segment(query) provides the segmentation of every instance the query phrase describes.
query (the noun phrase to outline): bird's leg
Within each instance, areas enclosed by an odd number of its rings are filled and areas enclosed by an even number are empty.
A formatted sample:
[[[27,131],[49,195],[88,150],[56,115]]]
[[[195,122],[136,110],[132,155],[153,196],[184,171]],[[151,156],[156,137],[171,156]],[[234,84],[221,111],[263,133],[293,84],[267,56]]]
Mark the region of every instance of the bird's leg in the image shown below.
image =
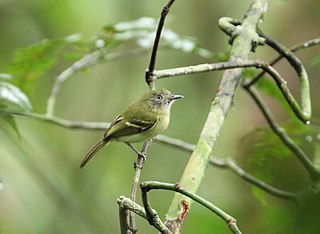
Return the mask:
[[[129,143],[127,142],[125,142],[135,153],[142,157],[145,162],[146,160],[146,154],[141,152],[138,150],[133,146]]]

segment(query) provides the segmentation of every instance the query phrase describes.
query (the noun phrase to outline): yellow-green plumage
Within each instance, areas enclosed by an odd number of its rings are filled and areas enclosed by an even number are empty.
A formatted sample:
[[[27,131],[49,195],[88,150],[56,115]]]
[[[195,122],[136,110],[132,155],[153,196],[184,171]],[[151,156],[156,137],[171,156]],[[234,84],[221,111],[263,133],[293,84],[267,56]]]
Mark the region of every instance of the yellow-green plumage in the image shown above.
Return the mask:
[[[115,118],[106,131],[103,138],[91,149],[82,161],[80,165],[81,169],[93,157],[95,153],[99,151],[102,147],[110,141],[119,141],[128,143],[141,142],[152,138],[167,129],[170,121],[170,109],[173,102],[178,99],[184,97],[180,95],[173,95],[170,91],[163,89],[159,90],[154,90],[145,94],[128,106],[126,110],[121,114]]]

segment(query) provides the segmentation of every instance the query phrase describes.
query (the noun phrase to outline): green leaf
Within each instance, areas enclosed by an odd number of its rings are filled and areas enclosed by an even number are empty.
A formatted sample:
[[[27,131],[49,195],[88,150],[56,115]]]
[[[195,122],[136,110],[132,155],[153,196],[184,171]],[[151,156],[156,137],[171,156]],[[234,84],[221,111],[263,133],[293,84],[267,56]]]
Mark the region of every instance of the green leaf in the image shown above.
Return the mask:
[[[246,158],[246,170],[259,179],[275,186],[282,185],[286,183],[294,183],[294,178],[288,178],[285,182],[278,177],[287,176],[294,173],[293,171],[286,171],[287,169],[294,170],[289,162],[293,159],[293,153],[286,147],[275,133],[270,128],[258,128],[249,132],[241,138],[239,150]],[[318,133],[318,128],[314,126],[301,124],[299,120],[291,120],[282,124],[283,128],[294,142],[299,147],[308,155],[313,155],[316,148]],[[256,198],[263,203],[265,202],[263,192],[258,189],[254,189],[253,192]]]
[[[230,56],[230,51],[227,51],[223,52],[217,53],[215,54],[215,58],[216,58],[218,62],[227,62],[229,60]]]
[[[32,109],[31,103],[30,102],[27,96],[17,87],[9,83],[0,81],[0,103],[7,106],[8,105],[14,105],[20,108],[25,111],[31,111]]]
[[[269,79],[266,77],[262,77],[257,83],[257,87],[261,90],[266,94],[272,97],[276,100],[277,100],[279,104],[280,104],[284,107],[288,108],[288,106],[283,95],[279,89],[274,81],[269,78]]]
[[[310,66],[311,67],[312,67],[316,66],[320,64],[320,55],[316,55],[312,60]]]
[[[143,48],[152,48],[154,42],[156,30],[157,28],[158,20],[151,18],[147,17],[143,17],[133,21],[126,22],[122,22],[104,27],[105,32],[108,39],[113,38],[113,40],[120,42],[125,42],[130,40],[134,40],[137,44],[139,46]],[[213,53],[208,50],[201,47],[196,39],[189,37],[185,36],[181,36],[173,31],[167,28],[163,30],[161,36],[161,45],[173,49],[180,50],[186,53],[194,53],[202,57],[209,58],[213,57]]]
[[[26,48],[24,48],[17,50],[14,56],[13,60],[11,64],[8,68],[8,72],[14,76],[14,80],[15,84],[25,91],[30,91],[33,87],[36,81],[49,69],[54,65],[56,61],[55,54],[59,44],[57,40],[44,40],[39,43]]]
[[[18,49],[15,53],[13,59],[11,63],[7,68],[7,72],[13,76],[12,82],[22,90],[27,93],[31,91],[38,80],[52,68],[59,60],[62,55],[60,54],[70,53],[70,47],[68,50],[68,46],[72,46],[71,51],[77,49],[82,46],[88,48],[88,45],[84,43],[81,45],[82,39],[81,35],[76,34],[65,37],[54,39],[45,39],[40,42],[25,48]],[[77,57],[79,58],[86,52],[82,51],[82,55]]]
[[[5,104],[0,102],[0,121],[3,120],[4,120],[5,123],[9,124],[9,125],[16,133],[20,138],[20,134],[17,126],[13,115],[8,113],[6,113],[7,107]]]
[[[262,205],[267,206],[268,204],[266,199],[266,195],[265,191],[264,191],[261,189],[255,186],[254,185],[251,189],[252,192],[254,196]]]

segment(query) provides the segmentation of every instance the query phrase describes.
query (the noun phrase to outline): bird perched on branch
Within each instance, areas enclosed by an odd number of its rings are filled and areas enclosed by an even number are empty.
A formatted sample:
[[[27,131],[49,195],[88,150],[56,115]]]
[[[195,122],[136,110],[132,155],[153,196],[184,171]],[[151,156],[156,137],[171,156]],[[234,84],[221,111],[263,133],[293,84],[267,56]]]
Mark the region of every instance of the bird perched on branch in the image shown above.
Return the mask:
[[[147,92],[127,107],[121,114],[117,116],[107,129],[102,139],[89,151],[80,164],[80,168],[83,168],[90,159],[106,144],[111,141],[115,141],[124,142],[137,152],[139,152],[129,143],[141,142],[152,138],[167,129],[170,121],[170,109],[175,100],[182,98],[184,97],[181,95],[174,95],[169,91],[165,89],[155,90]]]

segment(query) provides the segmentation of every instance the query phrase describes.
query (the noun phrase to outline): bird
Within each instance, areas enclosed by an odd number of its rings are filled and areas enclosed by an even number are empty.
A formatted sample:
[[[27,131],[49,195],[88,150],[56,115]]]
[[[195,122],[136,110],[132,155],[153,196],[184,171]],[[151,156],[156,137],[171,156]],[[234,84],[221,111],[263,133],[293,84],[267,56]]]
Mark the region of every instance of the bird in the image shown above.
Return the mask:
[[[114,141],[123,142],[130,146],[135,152],[140,153],[130,144],[132,143],[145,141],[151,139],[166,130],[170,121],[170,112],[172,104],[177,100],[184,97],[181,95],[173,95],[169,90],[163,89],[152,90],[144,94],[132,103],[119,115],[115,118],[106,130],[102,138],[86,155],[81,162],[80,168],[83,168],[94,155],[104,146],[108,143]]]

